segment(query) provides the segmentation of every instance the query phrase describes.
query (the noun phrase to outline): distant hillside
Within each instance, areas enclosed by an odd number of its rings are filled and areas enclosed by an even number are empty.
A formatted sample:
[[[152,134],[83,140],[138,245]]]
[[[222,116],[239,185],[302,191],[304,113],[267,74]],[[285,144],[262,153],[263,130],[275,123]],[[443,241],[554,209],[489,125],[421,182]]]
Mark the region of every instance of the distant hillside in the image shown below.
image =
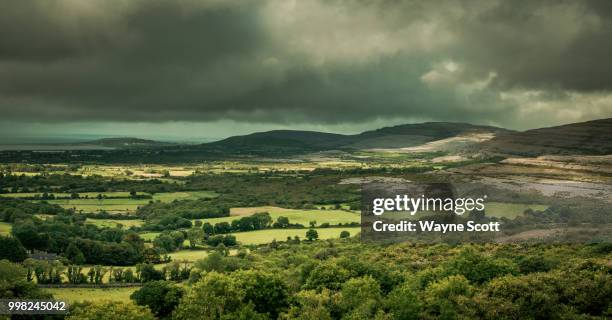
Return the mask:
[[[420,145],[428,142],[470,133],[506,133],[511,131],[505,129],[487,126],[481,126],[462,123],[436,122],[409,124],[383,128],[354,135],[347,135],[307,131],[279,130],[249,134],[249,135],[231,137],[220,141],[201,145],[203,150],[233,154],[253,154],[257,155],[270,154],[294,154],[338,149],[343,150],[351,150],[377,148],[400,148]]]
[[[346,144],[350,137],[345,135],[310,131],[274,130],[275,131],[260,132],[242,136],[234,136],[220,141],[204,144],[201,146],[207,150],[228,153],[264,154],[273,153],[298,153],[334,149]]]
[[[477,147],[483,151],[507,154],[530,156],[534,156],[546,154],[586,154],[595,155],[612,154],[612,118],[597,120],[552,127],[502,134],[488,141],[482,143]]]
[[[111,148],[138,148],[161,147],[175,145],[171,143],[157,141],[137,138],[129,137],[120,137],[118,138],[105,138],[84,142],[77,144],[82,145],[99,146]]]
[[[316,132],[310,131],[278,130],[231,137],[220,141],[202,144],[176,144],[136,138],[109,138],[80,143],[64,144],[0,146],[0,162],[20,162],[25,157],[33,163],[102,162],[149,163],[173,163],[253,157],[278,158],[324,151],[350,151],[375,149],[379,152],[419,153],[438,152],[455,155],[505,155],[536,156],[548,154],[591,155],[612,154],[612,119],[598,120],[561,126],[517,132],[495,127],[446,122],[433,122],[393,126],[351,135]]]
[[[442,122],[425,122],[427,123],[408,124],[386,127],[371,131],[367,131],[355,136],[355,141],[349,146],[357,149],[372,148],[403,148],[415,146],[438,140],[464,135],[480,133],[491,133],[496,134],[513,132],[506,129],[490,126],[474,125],[466,123]]]

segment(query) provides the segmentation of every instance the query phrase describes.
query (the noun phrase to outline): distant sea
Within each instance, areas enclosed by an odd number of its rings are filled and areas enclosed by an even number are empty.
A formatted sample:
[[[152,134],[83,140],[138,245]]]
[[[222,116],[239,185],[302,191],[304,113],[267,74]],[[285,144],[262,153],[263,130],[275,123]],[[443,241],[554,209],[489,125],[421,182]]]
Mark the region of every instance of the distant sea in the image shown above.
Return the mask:
[[[19,151],[54,151],[77,150],[112,150],[116,148],[94,145],[59,145],[31,144],[0,144],[0,151],[6,151],[10,150]]]

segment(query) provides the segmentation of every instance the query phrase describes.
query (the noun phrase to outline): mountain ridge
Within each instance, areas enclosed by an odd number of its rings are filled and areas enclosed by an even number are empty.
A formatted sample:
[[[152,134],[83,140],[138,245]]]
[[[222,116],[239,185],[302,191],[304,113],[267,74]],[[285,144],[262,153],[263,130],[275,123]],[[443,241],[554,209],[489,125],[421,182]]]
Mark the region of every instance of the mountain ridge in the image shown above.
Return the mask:
[[[588,154],[599,155],[612,153],[612,117],[588,121],[520,131],[485,125],[475,125],[463,122],[429,122],[391,126],[350,135],[312,131],[288,130],[275,130],[230,137],[216,142],[198,145],[203,150],[233,154],[269,155],[288,153],[302,153],[332,150],[394,149],[408,148],[444,139],[484,133],[491,134],[492,139],[471,144],[462,149],[461,153],[485,153],[532,156],[548,154]]]
[[[429,122],[414,124],[406,124],[389,127],[385,127],[356,134],[350,135],[313,131],[291,130],[276,130],[259,132],[238,136],[234,136],[218,141],[199,145],[199,147],[220,152],[235,152],[239,154],[245,154],[288,153],[301,151],[308,152],[323,151],[335,149],[350,150],[355,150],[375,147],[380,148],[407,147],[467,133],[487,132],[498,133],[512,131],[507,129],[489,126],[474,125],[465,123],[439,122]]]
[[[492,126],[477,125],[461,122],[430,122],[398,125],[371,130],[355,134],[346,134],[301,130],[274,130],[229,137],[218,141],[199,144],[181,144],[129,137],[107,138],[69,144],[53,144],[12,149],[4,148],[5,152],[24,150],[69,150],[80,153],[85,158],[97,159],[96,150],[105,151],[104,155],[110,156],[110,150],[129,150],[130,155],[122,154],[118,157],[122,158],[131,156],[155,158],[159,161],[190,161],[196,159],[219,159],[235,157],[283,157],[325,151],[335,151],[348,152],[364,150],[387,152],[415,153],[436,151],[465,156],[469,158],[481,155],[536,156],[550,154],[599,155],[612,153],[612,118],[608,118],[557,126],[520,131],[515,131]],[[5,154],[4,156],[11,159],[15,155]]]
[[[536,156],[546,154],[580,154],[603,155],[612,153],[612,118],[599,119],[581,122],[515,132],[499,135],[488,141],[483,142],[477,146],[481,151],[495,153],[528,156]]]

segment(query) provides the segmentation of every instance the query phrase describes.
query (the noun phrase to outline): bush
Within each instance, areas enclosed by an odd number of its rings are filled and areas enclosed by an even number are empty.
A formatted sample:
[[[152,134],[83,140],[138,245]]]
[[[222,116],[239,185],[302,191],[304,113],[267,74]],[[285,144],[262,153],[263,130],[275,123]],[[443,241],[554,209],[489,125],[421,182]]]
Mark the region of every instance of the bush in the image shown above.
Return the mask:
[[[394,319],[419,319],[419,315],[423,306],[423,303],[420,296],[422,294],[416,290],[418,290],[418,285],[413,278],[394,288],[387,296],[384,302],[384,308],[394,315]]]
[[[71,309],[70,315],[65,319],[72,320],[97,320],[101,319],[116,320],[130,320],[134,319],[145,320],[154,320],[155,318],[147,308],[141,306],[137,306],[130,303],[122,302],[98,302],[94,303],[90,303],[74,306]]]
[[[552,269],[557,263],[557,262],[547,258],[541,255],[530,255],[526,256],[519,257],[518,265],[519,271],[524,274],[532,273],[537,272],[546,272]]]
[[[29,257],[24,247],[18,239],[10,236],[0,236],[0,260],[5,259],[14,262],[20,262]]]
[[[158,280],[164,280],[164,274],[160,271],[156,270],[152,264],[139,264],[136,268],[137,272],[139,275],[140,281],[144,283],[146,282]]]
[[[209,237],[207,241],[206,239],[206,243],[210,246],[216,247],[220,244],[222,244],[227,247],[230,246],[234,246],[237,244],[236,237],[233,235],[230,234],[226,235],[217,235]]]
[[[457,257],[442,266],[446,275],[453,275],[457,274],[462,275],[470,281],[480,284],[490,280],[491,279],[508,274],[514,275],[518,274],[518,267],[511,260],[505,259],[498,259],[490,258],[478,253],[470,247],[462,251]]]
[[[52,297],[51,295],[39,289],[35,283],[26,281],[26,277],[28,271],[18,264],[10,262],[7,260],[0,260],[0,297],[7,299],[13,299],[17,298],[26,299],[47,299]]]
[[[298,292],[294,297],[295,305],[291,306],[287,313],[282,315],[281,319],[290,320],[288,319],[309,320],[313,319],[328,320],[332,320],[332,318],[330,310],[335,308],[330,291],[325,289],[319,293],[310,290]]]
[[[381,293],[380,286],[370,275],[365,277],[355,278],[350,279],[343,284],[340,293],[341,298],[338,304],[341,310],[350,316],[355,317],[359,315],[357,318],[370,318],[374,316],[380,302],[382,296]]]
[[[196,261],[195,266],[198,270],[210,272],[212,271],[221,272],[230,272],[235,271],[241,269],[246,269],[250,267],[249,261],[236,257],[227,257],[222,254],[218,252],[212,252],[206,257],[200,260]]]
[[[316,230],[311,228],[306,232],[306,236],[307,240],[312,241],[317,240],[319,236],[317,231]]]
[[[469,315],[471,311],[467,308],[469,299],[472,296],[474,289],[463,275],[454,275],[430,284],[425,290],[423,294],[424,304],[424,317],[434,319],[440,318],[443,319],[454,319],[459,318],[459,315]]]
[[[288,306],[288,288],[281,276],[261,271],[243,270],[232,274],[238,281],[244,290],[245,294],[243,303],[252,304],[256,312],[263,314],[269,314],[272,319],[276,319],[279,313]]]
[[[130,298],[138,305],[146,306],[158,317],[164,317],[169,316],[179,303],[180,300],[184,293],[184,291],[181,287],[177,286],[170,282],[166,281],[152,281],[143,285],[143,287],[131,294]]]
[[[64,254],[72,263],[79,265],[81,265],[85,263],[85,258],[81,250],[79,250],[77,246],[72,241],[67,248]]]
[[[238,313],[240,311],[245,294],[245,292],[238,281],[232,277],[214,272],[210,272],[194,285],[190,291],[186,294],[177,308],[174,315],[175,319],[180,320],[219,319],[224,316],[231,320],[230,315]]]
[[[316,266],[309,274],[304,287],[306,289],[310,289],[321,290],[325,288],[333,290],[337,290],[341,288],[342,284],[350,277],[349,271],[332,262],[328,263],[322,263]]]
[[[512,317],[537,319],[560,318],[578,318],[577,315],[603,316],[612,306],[609,298],[612,294],[612,278],[609,274],[578,271],[568,271],[570,272],[540,273],[534,273],[522,276],[506,276],[495,279],[487,283],[478,299],[479,303],[478,309],[482,316],[488,318],[508,318]]]

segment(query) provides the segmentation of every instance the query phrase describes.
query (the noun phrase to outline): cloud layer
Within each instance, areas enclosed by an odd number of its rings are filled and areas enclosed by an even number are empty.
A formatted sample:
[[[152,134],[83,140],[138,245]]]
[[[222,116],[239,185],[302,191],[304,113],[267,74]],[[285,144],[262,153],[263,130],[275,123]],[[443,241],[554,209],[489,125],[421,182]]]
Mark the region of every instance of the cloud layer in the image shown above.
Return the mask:
[[[0,110],[3,120],[36,122],[103,121],[117,122],[208,121],[224,120],[277,123],[359,123],[398,118],[486,123],[518,128],[536,127],[612,116],[612,6],[609,1],[395,1],[325,0],[301,1],[279,0],[258,1],[56,0],[9,1],[0,11]]]

